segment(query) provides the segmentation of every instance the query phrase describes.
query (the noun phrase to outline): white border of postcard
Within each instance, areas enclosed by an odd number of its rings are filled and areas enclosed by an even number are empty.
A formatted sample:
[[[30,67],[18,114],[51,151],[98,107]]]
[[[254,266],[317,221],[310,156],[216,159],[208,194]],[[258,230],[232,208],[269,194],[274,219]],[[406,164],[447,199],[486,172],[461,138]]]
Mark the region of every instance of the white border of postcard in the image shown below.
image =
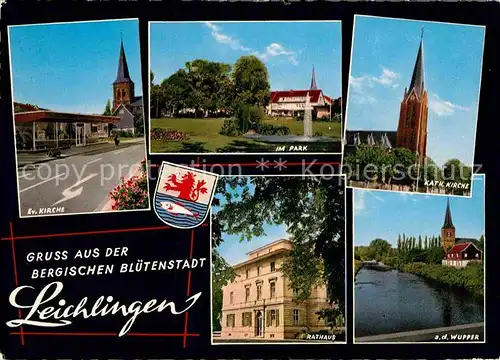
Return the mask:
[[[355,280],[356,274],[354,270],[354,252],[356,244],[355,231],[355,212],[354,207],[355,196],[354,192],[359,189],[354,188],[352,196],[353,200],[352,213],[352,232],[353,236],[352,247],[353,254],[352,261],[353,272],[352,285],[353,302],[352,303],[352,322],[353,344],[370,345],[376,344],[385,345],[412,344],[482,344],[486,343],[486,323],[487,319],[486,314],[486,257],[487,259],[486,251],[483,251],[483,263],[484,275],[483,284],[484,288],[483,299],[483,316],[484,322],[483,330],[484,332],[483,341],[455,341],[457,342],[449,341],[403,342],[386,342],[380,341],[364,342],[356,342],[355,329],[355,315],[356,311],[355,294]],[[481,177],[483,182],[484,190],[483,198],[484,196],[484,214],[486,210],[486,178],[485,174],[474,174],[474,177]],[[410,193],[410,196],[428,196],[428,194],[422,193]],[[371,190],[374,192],[382,192],[379,190]],[[485,242],[486,244],[486,234],[484,234]],[[485,229],[486,227],[486,217],[485,220]],[[379,334],[382,336],[388,334]],[[374,335],[374,337],[380,335]]]
[[[220,346],[247,345],[262,345],[266,346],[281,345],[306,345],[311,346],[324,345],[347,344],[347,339],[349,328],[347,318],[347,270],[344,274],[345,284],[345,303],[344,307],[345,321],[345,340],[336,342],[327,341],[323,342],[315,341],[292,341],[294,342],[286,341],[252,342],[214,342],[213,331],[213,305],[212,280],[213,272],[211,272],[210,277],[210,333],[211,345]],[[345,182],[345,175],[339,174],[337,175],[333,175],[334,178],[343,178],[344,190],[344,221],[345,263],[345,269],[347,269],[347,233],[346,235],[347,227],[347,206]],[[220,177],[319,177],[322,175],[298,174],[284,175],[278,174],[280,175],[220,175]],[[212,243],[212,211],[210,214],[210,243]],[[210,264],[212,264],[212,246],[210,249]]]
[[[350,59],[348,81],[348,87],[346,99],[346,107],[344,119],[343,136],[343,141],[344,147],[346,142],[346,136],[348,129],[348,113],[350,98],[350,92],[351,88],[350,83],[352,67],[356,22],[357,18],[374,18],[392,20],[424,23],[443,24],[468,27],[480,27],[485,29],[485,36],[483,42],[483,50],[481,53],[481,70],[479,80],[479,90],[477,96],[477,107],[475,117],[476,120],[474,126],[474,145],[471,164],[472,177],[475,170],[474,158],[475,154],[475,146],[477,135],[477,127],[480,103],[480,95],[483,72],[484,52],[484,45],[486,37],[486,26],[482,25],[478,25],[455,23],[423,20],[403,18],[390,17],[355,14],[353,24],[351,44]],[[473,185],[473,181],[471,181],[470,196],[447,194],[428,193],[413,191],[415,192],[380,189],[366,189],[358,187],[346,185],[346,188],[361,190],[385,191],[413,194],[424,194],[434,196],[447,196],[463,198],[468,198],[472,197]],[[342,167],[344,164],[344,151],[342,151]]]
[[[340,120],[341,126],[341,133],[340,144],[341,148],[340,152],[277,152],[273,151],[265,152],[229,152],[225,153],[211,152],[204,153],[176,152],[165,152],[157,153],[151,151],[151,106],[148,106],[149,129],[148,133],[149,141],[149,153],[152,155],[204,155],[202,156],[213,155],[223,156],[228,155],[271,155],[275,154],[286,155],[343,155],[343,137],[342,135],[345,131],[345,124],[344,117],[342,114],[342,105],[341,108]],[[271,20],[259,21],[255,20],[249,21],[217,21],[205,20],[203,21],[188,21],[184,22],[174,21],[152,21],[148,22],[148,75],[151,71],[151,49],[150,40],[151,24],[164,24],[168,23],[173,24],[184,23],[202,23],[209,22],[217,24],[232,23],[258,23],[262,22],[287,23],[307,22],[314,23],[325,22],[336,23],[340,23],[341,29],[340,54],[340,94],[341,104],[343,104],[344,100],[342,96],[342,81],[343,77],[342,66],[342,20]],[[151,85],[148,80],[148,98],[150,98],[151,90]]]
[[[140,37],[139,18],[125,18],[123,19],[116,19],[96,20],[82,21],[64,22],[44,23],[13,25],[7,27],[8,35],[9,61],[10,66],[9,70],[11,82],[10,86],[11,91],[12,123],[14,140],[16,186],[18,205],[17,203],[19,218],[28,218],[51,217],[78,215],[105,214],[117,214],[141,211],[150,211],[151,209],[150,183],[148,165],[148,152],[146,138],[146,134],[144,133],[144,158],[146,159],[147,173],[148,199],[148,208],[144,209],[140,209],[100,211],[77,212],[71,213],[41,214],[31,215],[23,215],[21,209],[21,201],[19,183],[17,148],[14,102],[15,102],[13,88],[12,63],[10,41],[10,28],[34,26],[67,25],[86,23],[129,21],[133,20],[137,22],[137,34],[139,38],[139,45],[140,43]],[[145,114],[144,109],[144,104],[145,98],[144,91],[142,91],[143,105],[143,119]],[[141,57],[139,63],[141,71],[140,75],[142,80],[142,68]],[[108,202],[104,201],[99,204],[98,208]],[[144,132],[147,130],[146,124],[144,124]],[[141,90],[142,88],[142,81],[141,82]]]

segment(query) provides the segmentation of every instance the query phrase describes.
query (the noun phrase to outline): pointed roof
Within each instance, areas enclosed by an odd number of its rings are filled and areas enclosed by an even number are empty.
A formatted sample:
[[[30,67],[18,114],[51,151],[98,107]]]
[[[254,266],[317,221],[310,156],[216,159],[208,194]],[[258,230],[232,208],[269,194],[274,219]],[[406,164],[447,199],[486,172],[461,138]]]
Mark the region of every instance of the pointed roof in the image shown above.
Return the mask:
[[[118,67],[117,75],[116,79],[113,84],[123,83],[127,83],[132,82],[130,76],[127,62],[123,44],[123,41],[121,41],[120,53]]]
[[[442,228],[445,229],[454,229],[454,226],[452,222],[451,209],[450,211],[449,199],[447,199],[447,205],[445,215],[444,223]]]
[[[420,97],[424,90],[424,75],[423,52],[423,28],[419,47],[415,64],[412,76],[410,85],[408,89],[408,94],[414,89],[416,93]]]
[[[310,90],[316,90],[319,88],[317,88],[315,72],[314,66],[313,65],[312,74],[311,82],[310,86]]]

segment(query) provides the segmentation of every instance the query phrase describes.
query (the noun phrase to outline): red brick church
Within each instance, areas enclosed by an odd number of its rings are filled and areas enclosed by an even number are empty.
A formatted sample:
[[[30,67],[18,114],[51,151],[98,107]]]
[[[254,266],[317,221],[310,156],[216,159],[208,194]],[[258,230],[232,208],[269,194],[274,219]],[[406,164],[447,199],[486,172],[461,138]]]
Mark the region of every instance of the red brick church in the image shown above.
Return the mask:
[[[453,224],[450,206],[448,198],[445,214],[444,223],[441,230],[441,245],[446,253],[445,257],[442,261],[442,264],[446,266],[463,267],[467,266],[468,263],[473,262],[481,262],[483,257],[483,253],[474,243],[477,239],[465,238],[456,238],[455,228]]]
[[[345,147],[348,152],[353,150],[360,145],[377,146],[388,149],[395,147],[400,148],[405,148],[417,154],[420,163],[423,163],[426,157],[427,135],[427,122],[428,112],[427,93],[425,86],[423,47],[423,33],[422,33],[415,63],[409,87],[405,89],[401,103],[397,131],[386,131],[382,130],[372,131],[362,131],[350,130],[346,131]]]

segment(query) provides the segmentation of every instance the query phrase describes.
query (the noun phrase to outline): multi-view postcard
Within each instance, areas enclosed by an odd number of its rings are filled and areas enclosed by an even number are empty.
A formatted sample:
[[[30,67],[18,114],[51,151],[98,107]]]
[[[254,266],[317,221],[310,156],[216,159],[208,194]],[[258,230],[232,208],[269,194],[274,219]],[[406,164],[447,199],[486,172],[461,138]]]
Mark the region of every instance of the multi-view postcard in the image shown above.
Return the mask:
[[[124,20],[57,24],[43,24],[9,27],[9,36],[16,154],[19,212],[21,217],[108,212],[126,210],[149,209],[148,182],[145,163],[146,151],[145,143],[138,20]]]
[[[224,176],[219,179],[218,187],[212,206],[212,344],[290,344],[313,343],[320,344],[345,343],[345,185],[343,176],[336,176],[327,180],[313,176],[242,176],[236,177]]]
[[[470,197],[472,193],[472,179],[477,118],[481,78],[485,27],[479,26],[363,16],[355,16],[346,117],[344,164],[348,179],[347,187],[461,196]]]
[[[354,190],[354,331],[356,343],[393,343],[434,342],[438,343],[485,342],[485,330],[485,176],[476,174],[472,177],[474,190],[471,198],[390,192]]]
[[[302,22],[150,22],[150,151],[155,154],[194,153],[341,153],[342,146],[341,137],[341,22],[337,21]]]

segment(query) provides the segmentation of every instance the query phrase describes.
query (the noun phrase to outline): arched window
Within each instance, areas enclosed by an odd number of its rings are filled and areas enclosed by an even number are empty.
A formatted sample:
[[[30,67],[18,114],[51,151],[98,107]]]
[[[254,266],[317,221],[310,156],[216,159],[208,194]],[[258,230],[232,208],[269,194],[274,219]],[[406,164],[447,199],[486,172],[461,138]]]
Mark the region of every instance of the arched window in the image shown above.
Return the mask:
[[[122,91],[122,99],[125,99],[126,97],[126,91],[124,88]]]
[[[121,93],[120,89],[117,89],[116,92],[116,96],[117,100],[121,100]]]

